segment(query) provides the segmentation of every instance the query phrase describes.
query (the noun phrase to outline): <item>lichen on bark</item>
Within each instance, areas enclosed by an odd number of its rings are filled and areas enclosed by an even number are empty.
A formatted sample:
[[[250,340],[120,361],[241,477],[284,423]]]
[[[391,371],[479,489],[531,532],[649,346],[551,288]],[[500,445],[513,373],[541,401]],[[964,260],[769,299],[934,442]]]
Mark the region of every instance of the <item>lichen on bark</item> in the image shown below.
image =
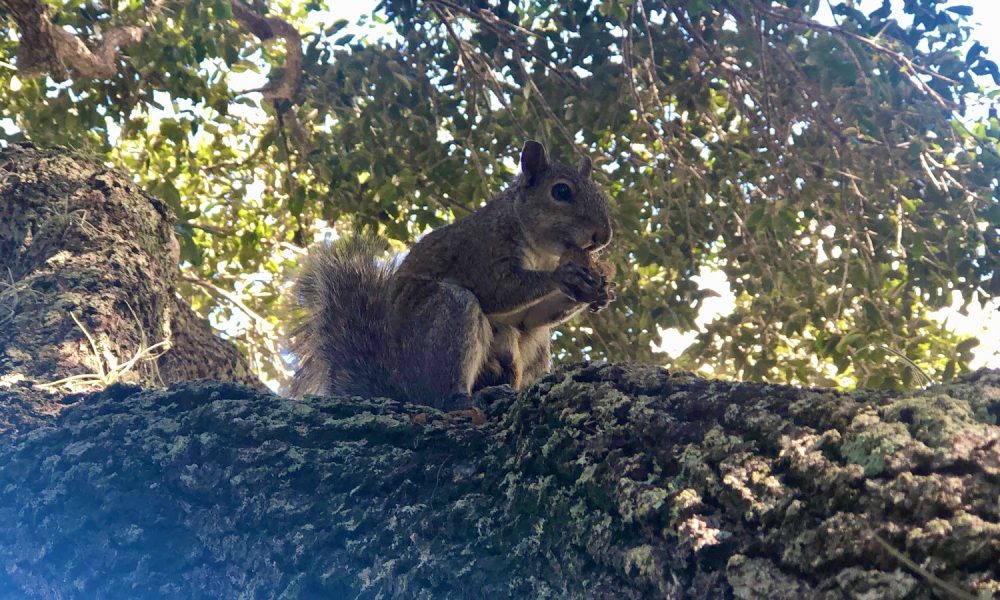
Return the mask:
[[[463,598],[481,597],[726,598],[935,598],[939,591],[927,574],[976,595],[1000,592],[1000,482],[999,373],[984,371],[955,384],[902,394],[833,391],[717,381],[635,365],[578,365],[549,375],[521,394],[495,388],[478,398],[488,418],[482,427],[421,407],[383,399],[337,398],[282,399],[230,384],[190,383],[157,392],[122,386],[81,398],[53,423],[0,448],[0,520],[15,524],[0,543],[1,592],[55,597],[150,594],[159,597],[231,597],[243,592],[262,597]],[[920,567],[914,571],[879,544],[880,539]]]

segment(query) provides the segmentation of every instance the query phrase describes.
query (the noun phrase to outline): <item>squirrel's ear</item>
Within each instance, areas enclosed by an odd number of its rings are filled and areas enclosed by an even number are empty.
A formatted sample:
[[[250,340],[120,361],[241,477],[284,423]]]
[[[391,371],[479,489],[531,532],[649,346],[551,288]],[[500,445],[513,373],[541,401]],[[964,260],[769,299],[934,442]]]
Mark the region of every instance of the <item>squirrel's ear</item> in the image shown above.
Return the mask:
[[[590,157],[583,157],[580,161],[578,165],[578,170],[582,178],[587,179],[591,178],[592,170],[592,162]]]
[[[539,175],[547,168],[548,164],[545,150],[541,143],[533,140],[527,140],[523,147],[520,158],[520,163],[521,169],[529,185],[533,185],[537,180]]]

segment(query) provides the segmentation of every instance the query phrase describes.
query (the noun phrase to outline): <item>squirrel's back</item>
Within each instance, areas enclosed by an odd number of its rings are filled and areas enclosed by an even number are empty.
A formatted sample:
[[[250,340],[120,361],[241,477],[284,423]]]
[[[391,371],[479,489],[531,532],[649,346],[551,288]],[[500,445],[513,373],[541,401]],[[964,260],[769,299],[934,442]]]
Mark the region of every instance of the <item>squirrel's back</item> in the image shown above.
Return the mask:
[[[389,306],[389,285],[396,268],[391,262],[377,260],[387,249],[385,243],[373,238],[355,236],[313,247],[302,265],[292,290],[293,301],[296,305],[289,333],[289,349],[296,359],[295,373],[287,392],[294,397],[310,394],[382,395],[395,396],[391,375],[385,371],[385,365],[395,364],[387,317]]]

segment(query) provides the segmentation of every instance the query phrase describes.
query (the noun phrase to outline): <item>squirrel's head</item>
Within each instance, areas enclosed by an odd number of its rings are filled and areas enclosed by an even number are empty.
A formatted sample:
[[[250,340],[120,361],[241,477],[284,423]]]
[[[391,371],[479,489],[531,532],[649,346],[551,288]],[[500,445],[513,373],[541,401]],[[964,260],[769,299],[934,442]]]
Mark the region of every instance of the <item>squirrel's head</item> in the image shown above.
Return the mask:
[[[607,198],[599,186],[591,179],[592,165],[590,158],[584,157],[575,168],[558,162],[549,162],[544,147],[538,142],[529,139],[524,145],[520,157],[521,175],[516,184],[518,188],[516,207],[522,226],[535,246],[554,255],[562,255],[568,248],[575,247],[593,252],[607,245],[612,237]]]

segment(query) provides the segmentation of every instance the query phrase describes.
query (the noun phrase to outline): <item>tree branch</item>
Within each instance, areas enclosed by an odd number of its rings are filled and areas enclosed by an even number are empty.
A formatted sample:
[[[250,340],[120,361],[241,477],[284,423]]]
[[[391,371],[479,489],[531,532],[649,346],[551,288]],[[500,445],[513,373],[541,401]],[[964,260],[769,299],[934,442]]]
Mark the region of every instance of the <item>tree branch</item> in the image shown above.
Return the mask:
[[[258,90],[264,98],[273,101],[292,100],[299,88],[304,58],[301,45],[301,36],[295,28],[285,20],[275,17],[261,17],[240,0],[231,0],[233,16],[241,26],[263,41],[277,37],[285,39],[286,53],[285,64],[266,85]]]
[[[31,76],[47,74],[56,81],[64,81],[70,77],[71,71],[81,77],[97,79],[111,79],[118,71],[119,49],[134,45],[143,39],[148,30],[146,26],[126,25],[114,28],[107,32],[95,50],[89,49],[79,37],[52,23],[45,4],[36,0],[0,0],[0,6],[10,12],[16,22],[20,36],[20,43],[17,54],[17,67],[20,74]],[[151,10],[156,12],[162,4],[162,0],[152,3]]]

